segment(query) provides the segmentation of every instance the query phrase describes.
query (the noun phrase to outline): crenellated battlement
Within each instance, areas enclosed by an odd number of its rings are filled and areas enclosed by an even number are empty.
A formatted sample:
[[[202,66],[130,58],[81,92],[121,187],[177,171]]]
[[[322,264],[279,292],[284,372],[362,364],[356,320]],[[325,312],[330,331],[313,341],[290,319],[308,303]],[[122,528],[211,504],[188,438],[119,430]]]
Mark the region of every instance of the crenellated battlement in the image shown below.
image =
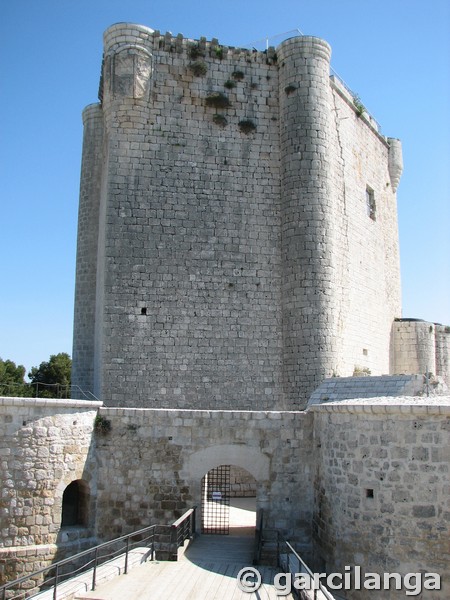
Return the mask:
[[[112,52],[125,45],[140,45],[157,50],[179,54],[186,54],[192,58],[194,49],[198,56],[216,58],[220,60],[244,55],[251,62],[258,62],[262,64],[268,60],[275,60],[275,50],[272,46],[265,51],[259,51],[219,44],[218,39],[207,40],[204,36],[197,40],[185,37],[180,33],[174,35],[170,32],[163,33],[144,26],[125,23],[118,23],[107,29],[103,35],[105,53]]]

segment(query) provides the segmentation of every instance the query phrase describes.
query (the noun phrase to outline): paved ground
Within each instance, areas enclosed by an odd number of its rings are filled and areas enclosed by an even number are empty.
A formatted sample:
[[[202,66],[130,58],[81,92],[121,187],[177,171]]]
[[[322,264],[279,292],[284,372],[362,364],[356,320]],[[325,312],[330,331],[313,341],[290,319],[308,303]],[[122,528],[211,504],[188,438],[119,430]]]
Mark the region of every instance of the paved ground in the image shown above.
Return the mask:
[[[256,522],[256,498],[234,498],[230,500],[230,524],[232,527],[237,526],[255,526]]]

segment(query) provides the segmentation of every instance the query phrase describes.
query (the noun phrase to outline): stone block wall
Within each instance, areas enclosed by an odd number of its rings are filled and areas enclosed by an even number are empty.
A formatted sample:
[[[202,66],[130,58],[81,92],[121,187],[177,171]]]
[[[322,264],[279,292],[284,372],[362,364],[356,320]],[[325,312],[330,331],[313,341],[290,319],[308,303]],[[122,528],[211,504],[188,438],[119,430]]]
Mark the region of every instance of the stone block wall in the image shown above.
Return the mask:
[[[265,527],[278,529],[317,570],[342,571],[346,565],[360,565],[365,572],[436,572],[448,580],[450,504],[450,399],[446,397],[423,398],[381,397],[312,404],[307,411],[236,411],[109,408],[92,402],[2,398],[0,402],[0,452],[2,471],[0,571],[3,581],[32,571],[89,546],[153,524],[167,525],[195,504],[198,508],[197,528],[201,522],[201,479],[211,468],[224,464],[233,466],[234,480],[244,472],[256,480],[256,506],[264,512]],[[71,481],[82,480],[89,489],[88,520],[82,527],[61,527],[63,492]],[[95,417],[109,427],[94,428]],[[392,593],[387,599],[401,597]]]
[[[432,323],[417,319],[397,319],[392,325],[392,363],[391,372],[396,373],[426,374],[430,373],[434,376],[442,378],[446,385],[450,388],[450,327]]]
[[[232,466],[230,470],[230,497],[256,497],[256,479],[247,471],[239,467]]]
[[[388,372],[390,325],[400,314],[400,303],[395,190],[401,170],[399,142],[382,137],[369,118],[359,116],[352,100],[336,80],[329,81],[330,47],[323,40],[304,36],[293,38],[264,53],[220,46],[216,40],[186,40],[181,36],[163,35],[146,27],[121,23],[108,29],[104,38],[104,54],[99,105],[89,107],[84,117],[85,127],[79,225],[74,350],[74,384],[93,391],[110,405],[218,409],[298,410],[305,406],[308,396],[324,377],[350,375],[357,365],[371,369],[373,375]],[[375,195],[376,219],[368,215],[366,194],[369,187]]]
[[[204,411],[195,410],[131,409],[102,407],[99,414],[111,422],[111,432],[97,439],[98,474],[97,533],[101,539],[108,539],[151,524],[169,523],[193,505],[198,505],[197,527],[201,521],[201,479],[211,468],[224,464],[234,465],[248,471],[256,480],[256,499],[258,508],[265,508],[265,527],[276,528],[295,541],[304,552],[311,555],[310,535],[312,491],[312,415],[300,412]]]
[[[129,39],[108,33],[105,38],[105,50],[102,109],[105,116],[109,170],[102,201],[100,229],[104,237],[98,287],[102,298],[98,308],[97,336],[100,362],[96,387],[112,405],[204,408],[236,405],[241,408],[281,406],[281,376],[280,285],[278,147],[274,144],[277,128],[272,102],[277,83],[276,68],[268,63],[265,56],[230,51],[220,60],[211,46],[184,39],[181,45],[170,38],[151,34],[129,46]],[[148,79],[141,93],[136,88],[135,60],[148,64]],[[256,130],[246,133],[240,130],[240,121],[254,119]],[[203,77],[194,70],[199,62],[208,70]],[[227,97],[230,106],[218,106],[224,98],[219,93]],[[219,116],[226,120],[226,126],[216,122]],[[227,89],[229,80],[235,87]]]
[[[398,140],[382,137],[367,113],[361,114],[350,95],[339,80],[333,77],[331,82],[332,94],[332,126],[330,130],[330,172],[330,193],[333,198],[333,247],[334,255],[333,286],[336,298],[337,313],[333,328],[338,340],[333,374],[342,377],[352,375],[355,369],[368,369],[372,375],[390,374],[390,336],[393,319],[401,316],[400,268],[398,236],[396,190],[401,169],[401,149]],[[395,162],[398,168],[394,174],[391,162]]]
[[[440,573],[444,586],[440,592],[424,591],[421,597],[434,600],[447,597],[449,592],[450,538],[450,397],[432,398],[380,398],[368,400],[352,400],[313,406],[314,420],[314,443],[317,461],[314,480],[315,498],[313,529],[316,567],[331,572],[344,572],[345,566],[361,565],[363,572],[392,572],[401,574],[421,572]],[[347,591],[347,598],[370,599],[375,592],[369,590]],[[382,591],[387,600],[404,598],[405,591]]]
[[[45,566],[53,559],[64,558],[66,554],[74,554],[86,545],[95,545],[94,534],[95,512],[95,460],[92,455],[91,441],[95,415],[100,403],[96,402],[15,398],[0,398],[0,457],[1,461],[0,482],[1,495],[0,500],[0,580],[12,579]],[[90,488],[90,516],[84,527],[61,528],[62,500],[64,489],[74,480],[84,480]]]

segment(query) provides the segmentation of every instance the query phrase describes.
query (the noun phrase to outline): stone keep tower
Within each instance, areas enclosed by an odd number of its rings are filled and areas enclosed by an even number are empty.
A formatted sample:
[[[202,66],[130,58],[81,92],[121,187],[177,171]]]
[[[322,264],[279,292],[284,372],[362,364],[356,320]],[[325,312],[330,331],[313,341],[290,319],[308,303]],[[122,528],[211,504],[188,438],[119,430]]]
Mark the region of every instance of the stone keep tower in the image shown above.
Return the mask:
[[[116,24],[105,32],[99,104],[88,106],[83,113],[84,133],[79,218],[72,383],[93,391],[108,405],[142,407],[300,409],[323,377],[352,374],[355,368],[370,369],[372,374],[389,373],[390,336],[393,319],[401,317],[396,192],[402,168],[400,142],[381,136],[374,121],[356,103],[340,81],[330,75],[330,46],[322,40],[305,36],[288,39],[277,48],[260,53],[218,45],[217,40],[196,42],[136,25]]]

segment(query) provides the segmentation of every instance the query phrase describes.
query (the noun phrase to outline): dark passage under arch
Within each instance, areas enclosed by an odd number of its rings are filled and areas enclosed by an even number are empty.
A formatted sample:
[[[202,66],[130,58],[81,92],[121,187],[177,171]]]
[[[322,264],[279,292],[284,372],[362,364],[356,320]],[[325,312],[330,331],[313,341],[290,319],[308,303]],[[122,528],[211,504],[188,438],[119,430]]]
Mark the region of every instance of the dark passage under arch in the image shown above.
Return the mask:
[[[89,489],[87,483],[82,480],[75,480],[68,485],[64,491],[62,501],[62,514],[61,525],[62,527],[73,526],[86,526],[88,521],[88,511]]]

